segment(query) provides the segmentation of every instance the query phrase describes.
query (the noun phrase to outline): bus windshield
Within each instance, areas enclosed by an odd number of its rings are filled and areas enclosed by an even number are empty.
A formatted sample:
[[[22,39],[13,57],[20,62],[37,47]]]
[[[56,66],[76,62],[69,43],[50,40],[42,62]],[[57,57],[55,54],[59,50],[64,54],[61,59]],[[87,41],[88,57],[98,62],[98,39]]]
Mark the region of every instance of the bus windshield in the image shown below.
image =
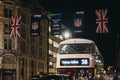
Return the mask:
[[[81,53],[85,54],[89,54],[94,52],[93,48],[94,49],[93,47],[95,47],[91,44],[61,44],[60,47],[60,54],[83,54]]]

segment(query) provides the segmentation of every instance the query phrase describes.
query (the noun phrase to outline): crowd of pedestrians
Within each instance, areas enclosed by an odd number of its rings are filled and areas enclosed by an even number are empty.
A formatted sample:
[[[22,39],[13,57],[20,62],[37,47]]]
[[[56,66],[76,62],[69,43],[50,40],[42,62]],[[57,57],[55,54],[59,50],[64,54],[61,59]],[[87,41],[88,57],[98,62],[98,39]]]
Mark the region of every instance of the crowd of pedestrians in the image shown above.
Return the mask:
[[[120,73],[117,73],[113,74],[98,74],[91,78],[90,78],[86,76],[82,77],[79,77],[78,80],[120,80]]]

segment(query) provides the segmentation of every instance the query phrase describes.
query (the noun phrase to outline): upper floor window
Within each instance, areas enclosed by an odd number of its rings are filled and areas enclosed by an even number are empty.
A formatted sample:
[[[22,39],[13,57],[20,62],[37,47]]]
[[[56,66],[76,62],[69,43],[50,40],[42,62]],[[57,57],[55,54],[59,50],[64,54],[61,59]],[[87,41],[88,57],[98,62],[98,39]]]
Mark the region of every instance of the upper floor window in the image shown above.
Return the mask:
[[[12,14],[12,9],[5,8],[4,11],[4,17],[11,18]]]
[[[10,28],[9,24],[4,24],[4,33],[5,35],[9,35],[10,33]]]
[[[12,43],[11,39],[4,38],[4,49],[10,49],[11,51],[12,47]]]
[[[42,48],[40,48],[38,54],[40,58],[42,55]]]
[[[23,66],[24,66],[25,61],[23,60],[25,59],[20,59],[20,65]]]
[[[59,44],[58,43],[54,41],[53,44],[54,47],[58,48],[59,46]]]
[[[27,52],[26,51],[26,43],[22,41],[20,45],[20,48],[23,53]]]
[[[22,21],[25,25],[27,21],[26,15],[24,13],[22,16]]]
[[[26,39],[26,30],[23,28],[21,28],[21,37],[25,39]]]

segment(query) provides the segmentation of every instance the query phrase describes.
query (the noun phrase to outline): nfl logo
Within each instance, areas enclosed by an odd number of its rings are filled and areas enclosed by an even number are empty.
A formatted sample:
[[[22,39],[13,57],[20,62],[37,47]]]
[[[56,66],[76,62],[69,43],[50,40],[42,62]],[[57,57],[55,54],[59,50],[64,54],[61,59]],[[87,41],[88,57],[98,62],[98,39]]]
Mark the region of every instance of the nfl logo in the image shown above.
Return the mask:
[[[79,27],[82,26],[82,20],[80,18],[76,18],[75,20],[74,18],[74,25],[75,27]]]

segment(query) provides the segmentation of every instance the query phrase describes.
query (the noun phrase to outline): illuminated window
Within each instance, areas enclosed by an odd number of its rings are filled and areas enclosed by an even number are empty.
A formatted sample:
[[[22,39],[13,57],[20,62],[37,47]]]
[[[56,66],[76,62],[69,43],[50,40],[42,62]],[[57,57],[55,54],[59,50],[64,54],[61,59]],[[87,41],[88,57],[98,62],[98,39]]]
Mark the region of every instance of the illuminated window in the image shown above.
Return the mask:
[[[49,55],[52,56],[53,56],[53,52],[49,50]]]
[[[53,63],[53,68],[56,68],[56,63]]]
[[[49,44],[52,44],[52,39],[49,39]]]
[[[63,40],[63,36],[61,35],[55,35],[55,37],[60,38],[62,40]]]
[[[53,54],[53,58],[54,56],[56,59],[56,54],[58,54],[54,52]]]
[[[53,68],[53,62],[49,62],[49,67],[52,68]]]
[[[53,46],[57,48],[59,47],[59,44],[55,42],[53,42]]]

